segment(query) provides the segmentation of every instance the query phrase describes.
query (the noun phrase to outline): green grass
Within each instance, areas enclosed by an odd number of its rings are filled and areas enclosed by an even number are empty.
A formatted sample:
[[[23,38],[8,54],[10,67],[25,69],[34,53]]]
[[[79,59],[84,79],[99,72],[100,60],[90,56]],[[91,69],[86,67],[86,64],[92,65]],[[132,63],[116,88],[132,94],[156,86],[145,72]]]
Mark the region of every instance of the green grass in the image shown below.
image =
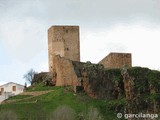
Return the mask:
[[[33,92],[34,91],[51,90],[55,90],[46,94],[35,97],[33,97],[29,99],[23,99],[27,97],[26,95],[18,95],[12,98],[22,99],[22,100],[16,103],[10,104],[4,104],[0,105],[0,111],[10,110],[17,114],[19,120],[29,120],[27,119],[34,120],[39,120],[43,119],[43,120],[47,119],[54,110],[60,106],[66,105],[73,109],[75,112],[77,117],[78,114],[86,112],[90,107],[97,108],[99,112],[103,115],[105,119],[110,120],[116,120],[116,116],[114,111],[115,110],[111,111],[107,109],[110,103],[108,101],[104,100],[96,100],[89,97],[84,93],[75,94],[74,92],[68,91],[68,87],[67,89],[63,87],[44,87],[41,85],[39,85],[34,88],[35,89],[31,88],[27,91]]]
[[[22,99],[33,96],[31,95],[18,95],[16,96],[12,96],[7,99],[9,100]]]
[[[61,87],[53,86],[55,87],[51,86],[44,86],[43,84],[39,84],[37,85],[32,87],[32,86],[27,89],[27,92],[39,91],[52,90],[59,89]]]
[[[74,120],[79,120],[77,116],[80,114],[84,115],[88,113],[90,107],[91,108],[96,108],[101,114],[104,118],[104,120],[123,120],[117,118],[116,113],[123,113],[125,110],[125,108],[128,104],[132,106],[130,108],[134,110],[139,112],[143,112],[146,108],[146,103],[152,107],[151,103],[155,101],[155,100],[158,102],[160,98],[160,91],[160,83],[159,81],[160,77],[160,73],[157,71],[152,71],[148,69],[144,69],[137,67],[138,68],[134,68],[128,69],[128,71],[129,75],[134,78],[134,93],[136,100],[127,100],[124,93],[123,86],[121,86],[123,91],[123,92],[120,98],[112,100],[107,99],[105,100],[99,99],[95,99],[91,98],[83,92],[75,94],[75,93],[71,91],[70,87],[65,87],[49,86],[47,87],[42,84],[39,84],[35,86],[27,88],[27,92],[53,90],[49,92],[49,93],[38,96],[18,95],[10,98],[7,100],[15,100],[14,103],[0,105],[0,120],[1,120],[2,113],[5,115],[7,114],[2,112],[9,111],[10,111],[9,116],[13,115],[13,116],[17,115],[18,120],[49,120],[51,114],[57,110],[57,108],[58,108],[62,106],[66,106],[72,109],[75,113],[76,119]],[[111,79],[118,81],[118,83],[122,82],[123,79],[120,73],[120,70],[108,70],[111,74]],[[156,91],[156,93],[152,93],[151,95],[150,90],[152,86]],[[98,80],[99,87],[101,87],[101,84]],[[97,85],[98,84],[94,83],[96,89],[97,89]],[[137,96],[139,92],[141,96]],[[59,112],[63,115],[63,111]],[[138,102],[140,104],[137,104],[137,100]],[[159,107],[158,109],[158,114],[159,112]],[[112,75],[113,73],[113,77],[112,79]],[[118,77],[115,76],[118,75]]]

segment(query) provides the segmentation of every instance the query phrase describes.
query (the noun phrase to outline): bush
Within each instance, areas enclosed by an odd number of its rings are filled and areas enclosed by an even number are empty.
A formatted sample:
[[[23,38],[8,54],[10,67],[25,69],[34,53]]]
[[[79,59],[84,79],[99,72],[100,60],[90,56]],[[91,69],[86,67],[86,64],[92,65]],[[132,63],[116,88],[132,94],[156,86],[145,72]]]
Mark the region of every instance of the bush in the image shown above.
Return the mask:
[[[52,113],[51,114],[50,120],[74,120],[75,113],[73,109],[69,107],[64,105],[65,106],[61,106],[59,107]]]
[[[78,120],[104,120],[104,118],[103,117],[97,109],[98,108],[94,108],[92,107],[88,109],[86,113],[84,111],[81,115],[80,113]]]
[[[86,117],[87,117],[87,120],[103,120],[103,118],[99,112],[96,108],[90,108]]]

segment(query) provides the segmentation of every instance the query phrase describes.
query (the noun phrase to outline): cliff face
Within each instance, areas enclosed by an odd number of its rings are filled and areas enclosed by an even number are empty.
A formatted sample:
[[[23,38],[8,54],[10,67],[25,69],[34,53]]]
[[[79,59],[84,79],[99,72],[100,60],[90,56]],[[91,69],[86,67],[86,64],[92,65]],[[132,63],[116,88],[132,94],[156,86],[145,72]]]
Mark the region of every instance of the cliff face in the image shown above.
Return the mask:
[[[89,96],[96,98],[111,98],[112,96],[112,92],[114,89],[114,79],[120,79],[118,78],[113,78],[115,77],[113,72],[115,71],[116,73],[120,74],[120,71],[115,70],[111,70],[105,71],[103,65],[97,64],[91,64],[90,62],[84,63],[76,62],[72,62],[75,70],[75,72],[80,80],[81,80],[81,87],[82,85],[85,91],[86,91]]]
[[[96,64],[92,64],[89,62],[85,63],[83,63],[82,68],[79,70],[81,74],[79,74],[79,76],[81,75],[81,80],[82,86],[83,86],[85,91],[92,97],[97,98],[113,98],[114,95],[111,94],[114,92],[114,82],[117,78],[117,81],[122,78],[120,75],[120,71],[116,69],[112,70],[108,70],[106,71],[103,66],[104,65]],[[116,74],[117,74],[117,76],[113,75]],[[75,71],[77,71],[76,69]]]
[[[127,102],[127,104],[128,112],[132,113],[135,112],[137,113],[141,111],[141,112],[144,111],[144,113],[158,113],[160,110],[160,100],[159,102],[160,96],[160,72],[158,71],[151,70],[147,68],[143,68],[137,67],[135,68],[133,68],[126,70],[122,73],[123,77],[123,82],[124,86],[127,86],[128,84],[128,88],[126,87],[124,87],[125,95]]]
[[[114,106],[117,111],[129,113],[137,113],[141,112],[146,113],[158,113],[160,110],[160,100],[159,102],[160,96],[160,72],[158,71],[151,70],[147,68],[136,67],[120,69],[106,69],[102,66],[104,65],[96,64],[92,64],[88,62],[86,63],[79,63],[73,62],[73,65],[77,75],[81,80],[82,85],[89,96],[99,99],[107,99],[114,100],[116,99],[123,102],[118,105],[119,106]]]

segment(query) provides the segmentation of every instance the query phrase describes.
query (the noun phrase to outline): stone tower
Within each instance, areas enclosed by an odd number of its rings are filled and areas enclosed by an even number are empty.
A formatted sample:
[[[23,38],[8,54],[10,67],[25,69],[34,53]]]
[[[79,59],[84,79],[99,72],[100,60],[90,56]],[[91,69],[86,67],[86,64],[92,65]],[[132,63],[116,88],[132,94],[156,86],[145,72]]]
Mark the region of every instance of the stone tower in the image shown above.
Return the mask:
[[[49,71],[52,72],[53,70],[53,64],[54,66],[53,60],[55,55],[59,55],[68,59],[75,61],[80,61],[80,51],[79,34],[79,26],[53,26],[48,29],[48,45],[49,67]]]

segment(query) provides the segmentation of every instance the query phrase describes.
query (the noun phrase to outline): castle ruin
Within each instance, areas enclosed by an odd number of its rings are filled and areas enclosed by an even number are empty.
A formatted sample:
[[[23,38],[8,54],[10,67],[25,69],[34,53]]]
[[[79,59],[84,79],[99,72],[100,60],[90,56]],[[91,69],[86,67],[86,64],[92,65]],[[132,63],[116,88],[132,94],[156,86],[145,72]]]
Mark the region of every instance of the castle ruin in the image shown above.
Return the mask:
[[[89,62],[80,62],[80,49],[79,30],[79,26],[52,26],[48,31],[48,37],[49,69],[49,75],[52,75],[49,80],[57,86],[70,86],[74,92],[81,91],[85,91],[89,96],[93,98],[104,99],[117,99],[121,101],[121,103],[115,106],[115,111],[124,111],[127,113],[132,113],[144,111],[147,113],[157,113],[159,104],[158,100],[158,96],[156,96],[157,98],[146,100],[146,94],[147,92],[147,98],[153,97],[153,93],[158,95],[159,92],[159,86],[157,86],[157,82],[159,79],[159,72],[148,70],[150,69],[137,67],[132,68],[132,55],[129,53],[118,53],[112,52],[101,60],[98,64],[94,64],[88,61]],[[40,75],[39,73],[38,79]],[[44,77],[43,75],[42,81]]]
[[[80,49],[79,30],[79,26],[52,26],[48,31],[48,46],[49,66],[49,70],[53,75],[53,82],[54,80],[56,86],[61,86],[70,85],[74,87],[75,88],[78,86],[82,86],[82,76],[83,64],[86,64],[81,62],[80,61]],[[101,64],[102,65],[106,68],[108,69],[112,69],[126,67],[132,67],[132,63],[131,54],[129,53],[110,53],[110,54],[100,61],[97,65]],[[75,67],[75,62],[78,67]]]
[[[114,52],[111,53],[100,61],[98,64],[103,64],[105,68],[111,69],[116,68],[128,67],[132,67],[132,63],[131,54],[129,53],[112,53]]]

